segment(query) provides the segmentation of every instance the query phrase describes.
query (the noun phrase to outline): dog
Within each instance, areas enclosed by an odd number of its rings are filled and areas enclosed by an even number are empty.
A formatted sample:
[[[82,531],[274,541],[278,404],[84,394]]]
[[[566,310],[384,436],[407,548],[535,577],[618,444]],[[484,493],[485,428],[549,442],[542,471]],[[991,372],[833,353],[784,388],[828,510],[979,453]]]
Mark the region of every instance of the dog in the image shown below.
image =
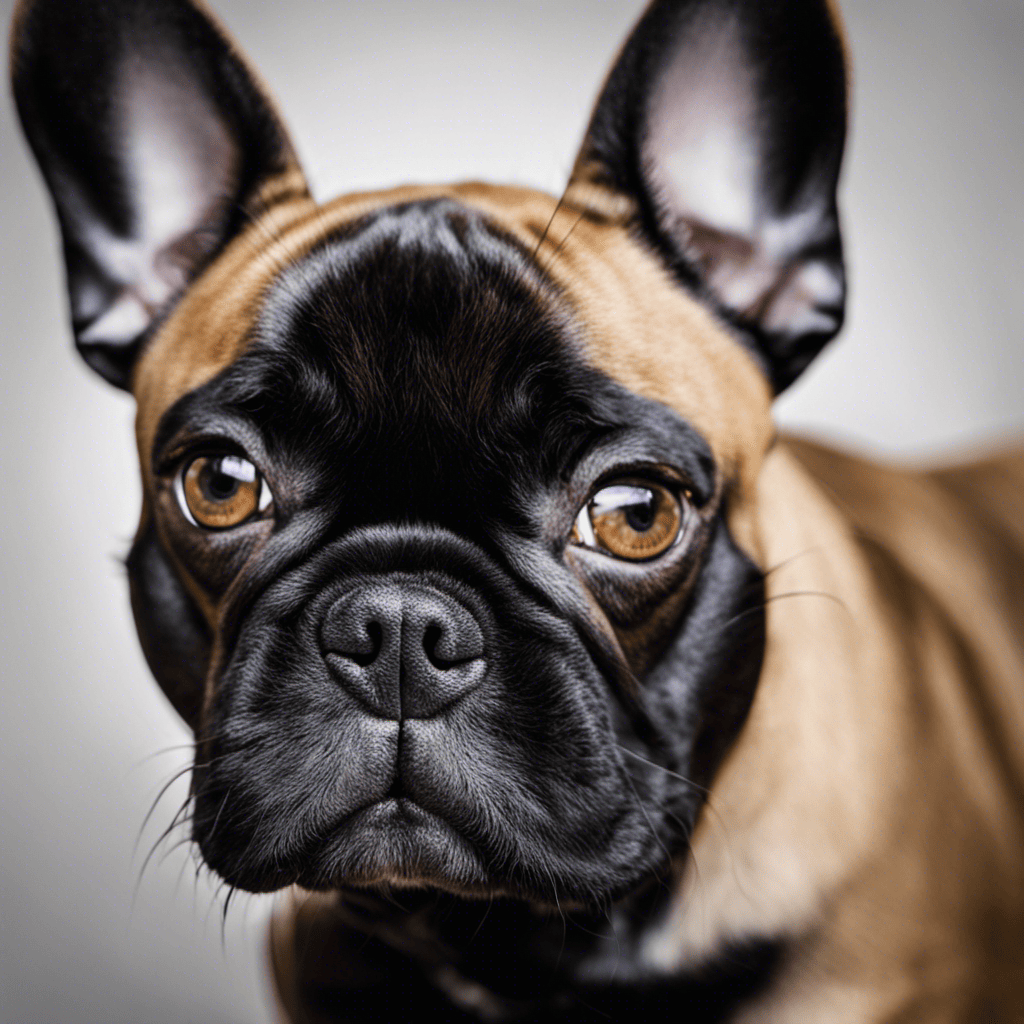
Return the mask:
[[[271,930],[272,964],[282,1011],[292,1023],[404,1018],[424,1011],[449,1020],[1014,1021],[1024,1012],[1024,449],[927,473],[892,470],[777,433],[770,405],[843,325],[845,279],[836,192],[846,129],[846,54],[837,11],[825,0],[655,0],[626,42],[600,95],[564,196],[479,184],[402,188],[314,203],[275,107],[223,29],[190,0],[24,0],[11,36],[13,95],[61,224],[75,343],[89,366],[135,396],[144,506],[128,562],[132,609],[153,675],[195,735],[192,836],[206,863],[233,888],[294,893]]]

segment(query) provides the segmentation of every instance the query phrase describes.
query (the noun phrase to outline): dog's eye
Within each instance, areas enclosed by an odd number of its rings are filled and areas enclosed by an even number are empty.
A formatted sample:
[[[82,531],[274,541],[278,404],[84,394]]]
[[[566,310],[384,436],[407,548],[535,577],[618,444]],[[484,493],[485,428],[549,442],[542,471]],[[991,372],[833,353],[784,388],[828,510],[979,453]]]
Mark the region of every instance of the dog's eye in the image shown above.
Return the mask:
[[[682,500],[665,487],[651,481],[627,481],[613,483],[599,490],[581,510],[573,528],[571,539],[574,543],[604,551],[620,558],[631,560],[647,560],[662,554],[672,546],[680,536],[684,515]]]
[[[269,505],[271,496],[269,489],[252,463],[236,455],[199,456],[187,464],[176,479],[176,491],[180,507],[187,519],[195,525],[213,529],[223,529],[239,525]]]

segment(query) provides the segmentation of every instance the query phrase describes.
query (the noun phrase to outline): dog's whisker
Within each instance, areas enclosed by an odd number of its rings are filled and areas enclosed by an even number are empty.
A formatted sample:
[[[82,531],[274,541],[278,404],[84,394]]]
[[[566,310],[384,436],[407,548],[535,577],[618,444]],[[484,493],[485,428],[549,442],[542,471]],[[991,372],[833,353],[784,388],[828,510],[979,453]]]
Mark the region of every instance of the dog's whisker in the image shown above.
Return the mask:
[[[210,768],[216,763],[230,756],[232,752],[228,752],[202,762],[191,762],[176,770],[162,786],[146,814],[140,827],[135,840],[132,853],[133,857],[137,854],[139,845],[147,827],[160,802],[171,788],[185,776],[195,771]]]
[[[816,553],[820,553],[820,549],[816,544],[812,546],[786,558],[774,565],[764,570],[763,575],[765,578],[791,565],[795,562],[809,555]]]
[[[639,755],[620,744],[616,744],[619,750],[666,774],[702,794],[703,798],[701,806],[718,820],[723,836],[727,838],[724,822],[712,802],[710,791],[706,788],[664,766]],[[689,824],[665,808],[664,813],[673,819],[681,829],[685,842],[685,851],[687,859],[692,863],[695,876],[695,886],[700,887],[700,873],[696,853],[691,842],[694,826]]]
[[[173,895],[176,899],[180,891],[181,885],[190,862],[194,863],[195,852],[194,849],[194,839],[190,836],[186,836],[176,848],[179,849],[183,846],[187,849],[187,854],[181,858],[181,866],[176,877],[173,889]]]
[[[133,891],[130,905],[133,909],[139,893],[147,868],[164,842],[175,830],[183,825],[188,819],[188,809],[191,803],[191,794],[189,794],[176,813],[168,826],[164,829],[150,848],[140,868]]]
[[[484,926],[493,906],[494,900],[493,892],[488,899],[487,905],[475,929],[470,938],[469,945],[471,947]]]
[[[183,847],[187,847],[194,841],[190,835],[187,835],[166,847],[157,864],[158,866],[162,866],[167,860]],[[180,824],[188,824],[187,820]],[[187,858],[183,863],[187,864]]]
[[[173,745],[156,750],[137,761],[131,766],[131,770],[134,771],[139,769],[155,759],[173,753],[179,753],[185,751],[190,751],[194,752],[196,748],[196,741],[186,743]]]
[[[190,763],[173,773],[171,777],[161,787],[145,816],[140,827],[133,846],[133,857],[137,853],[143,834],[161,800],[173,785],[193,770],[193,765]]]
[[[619,751],[628,755],[643,763],[664,773],[705,795],[709,793],[708,789],[672,770],[639,754],[620,743],[615,743],[616,746]]]
[[[801,597],[817,597],[832,601],[849,614],[850,611],[844,600],[834,594],[827,591],[809,590],[802,590],[770,595],[764,600],[764,606],[776,601],[790,598]]]
[[[232,792],[232,787],[228,787],[222,800],[212,825],[207,835],[207,841],[211,841],[215,834],[223,812]]]
[[[589,211],[584,208],[575,218],[566,233],[552,252],[545,266],[546,270],[551,268],[562,252],[571,235],[582,220],[587,216]]]
[[[747,608],[728,619],[723,623],[721,628],[725,630],[748,617],[759,613],[765,610],[769,604],[779,600],[800,597],[817,597],[826,599],[834,602],[850,615],[850,610],[844,601],[836,595],[825,591],[805,590],[780,593],[767,596],[764,600],[752,606]]]
[[[203,926],[204,932],[208,932],[211,916],[219,905],[220,901],[219,897],[221,892],[228,884],[226,880],[216,875],[211,872],[211,877],[216,880],[212,885],[209,895],[209,899],[203,915]]]
[[[567,920],[566,915],[561,906],[559,898],[557,882],[555,876],[550,867],[547,863],[543,863],[544,869],[548,876],[551,886],[551,891],[562,925],[562,937],[558,955],[556,959],[555,970],[557,971],[563,957],[567,938]]]
[[[557,201],[541,235],[538,240],[531,254],[531,261],[536,260],[543,244],[559,212],[567,197],[569,191],[573,184],[571,178]]]
[[[591,1014],[598,1016],[607,1020],[616,1020],[608,1012],[592,1004],[592,1003],[580,996],[576,996],[576,1002]]]
[[[226,897],[223,901],[221,914],[220,929],[220,933],[222,949],[226,951],[226,933],[227,919],[231,903],[233,898],[238,891],[234,885],[228,884]]]
[[[665,855],[666,861],[670,863],[672,859],[672,855],[653,823],[647,809],[644,805],[628,772],[624,776],[632,792],[635,802],[646,821],[651,834]]]

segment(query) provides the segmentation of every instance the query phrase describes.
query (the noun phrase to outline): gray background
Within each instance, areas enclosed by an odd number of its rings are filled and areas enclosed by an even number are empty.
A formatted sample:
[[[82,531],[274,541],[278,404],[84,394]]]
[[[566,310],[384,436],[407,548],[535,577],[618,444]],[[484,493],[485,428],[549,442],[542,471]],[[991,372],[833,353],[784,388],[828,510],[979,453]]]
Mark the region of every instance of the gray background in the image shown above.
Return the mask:
[[[160,785],[188,761],[186,750],[157,753],[188,738],[150,679],[133,635],[121,558],[133,532],[139,499],[130,401],[89,374],[70,349],[55,224],[7,103],[0,108],[3,392],[2,429],[3,677],[0,717],[0,1020],[3,1024],[253,1022],[273,1017],[260,962],[269,898],[242,900],[230,910],[223,940],[213,884],[195,874],[182,848],[151,864],[131,902],[142,859],[186,794],[184,779],[161,801],[134,857],[135,835]],[[1024,336],[1024,73],[1023,0],[846,0],[844,6],[854,60],[853,129],[843,187],[853,299],[846,333],[779,405],[780,419],[884,454],[923,455],[1023,430],[1022,343]],[[642,5],[639,1],[334,3],[215,0],[215,6],[279,98],[318,196],[397,182],[477,177],[560,189],[607,63]],[[12,0],[1,0],[0,11],[9,24]]]

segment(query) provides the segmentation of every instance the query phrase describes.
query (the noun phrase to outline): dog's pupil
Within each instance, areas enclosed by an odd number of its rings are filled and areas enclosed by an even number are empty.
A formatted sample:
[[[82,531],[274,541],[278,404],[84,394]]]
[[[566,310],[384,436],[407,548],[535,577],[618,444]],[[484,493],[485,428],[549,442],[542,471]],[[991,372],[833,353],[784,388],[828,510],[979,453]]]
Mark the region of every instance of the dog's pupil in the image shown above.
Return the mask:
[[[221,471],[215,462],[211,467],[209,473],[205,475],[205,490],[208,498],[213,501],[223,501],[233,496],[239,487],[239,480],[235,477]]]
[[[637,532],[645,532],[650,529],[654,521],[655,507],[655,501],[653,492],[641,492],[644,496],[643,500],[627,505],[624,510],[626,521],[630,528]]]

